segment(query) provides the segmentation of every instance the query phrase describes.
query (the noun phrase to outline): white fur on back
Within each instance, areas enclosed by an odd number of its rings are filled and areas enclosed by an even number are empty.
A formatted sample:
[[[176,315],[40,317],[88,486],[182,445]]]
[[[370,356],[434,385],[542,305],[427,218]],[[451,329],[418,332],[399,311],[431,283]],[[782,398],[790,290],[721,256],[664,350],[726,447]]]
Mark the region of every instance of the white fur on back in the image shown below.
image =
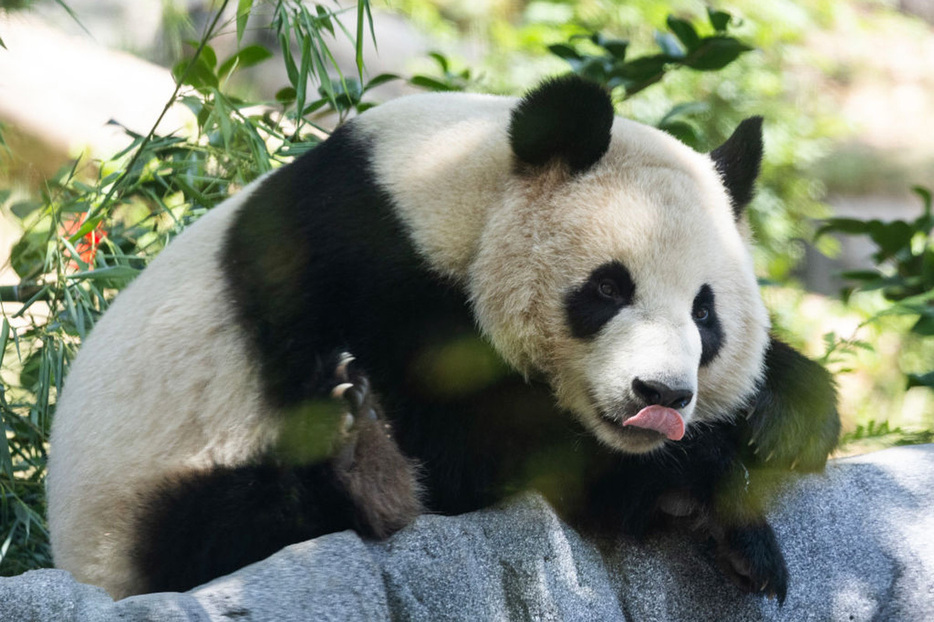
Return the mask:
[[[253,187],[249,187],[210,212],[178,237],[115,301],[85,342],[71,369],[53,421],[48,483],[50,527],[56,566],[72,571],[78,580],[103,586],[116,598],[138,590],[138,582],[127,556],[141,491],[149,490],[167,474],[185,468],[206,468],[213,464],[236,464],[267,446],[272,440],[271,415],[260,399],[259,378],[249,356],[243,333],[233,316],[233,306],[226,296],[218,263],[226,229]]]
[[[419,251],[438,272],[456,278],[463,278],[477,249],[477,241],[487,219],[489,207],[501,201],[512,169],[512,157],[507,135],[510,110],[518,99],[485,95],[448,93],[418,95],[391,101],[362,115],[355,123],[373,149],[375,173],[382,186],[388,190]]]

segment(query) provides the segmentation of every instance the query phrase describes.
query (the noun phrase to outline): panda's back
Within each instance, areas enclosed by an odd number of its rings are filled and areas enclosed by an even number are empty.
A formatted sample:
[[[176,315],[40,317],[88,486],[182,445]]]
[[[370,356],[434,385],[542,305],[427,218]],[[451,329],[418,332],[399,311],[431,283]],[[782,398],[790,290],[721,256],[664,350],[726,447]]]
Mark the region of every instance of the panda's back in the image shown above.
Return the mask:
[[[222,243],[232,220],[253,188],[249,187],[216,208],[175,239],[116,300],[94,328],[71,367],[63,393],[59,399],[51,435],[52,452],[49,464],[49,519],[56,565],[74,572],[79,580],[105,585],[114,596],[131,591],[136,580],[124,552],[131,540],[141,492],[176,470],[238,463],[268,446],[273,433],[267,406],[261,399],[259,378],[242,331],[237,325],[220,266]],[[109,584],[113,577],[124,577],[124,585]],[[113,526],[102,534],[100,524]]]

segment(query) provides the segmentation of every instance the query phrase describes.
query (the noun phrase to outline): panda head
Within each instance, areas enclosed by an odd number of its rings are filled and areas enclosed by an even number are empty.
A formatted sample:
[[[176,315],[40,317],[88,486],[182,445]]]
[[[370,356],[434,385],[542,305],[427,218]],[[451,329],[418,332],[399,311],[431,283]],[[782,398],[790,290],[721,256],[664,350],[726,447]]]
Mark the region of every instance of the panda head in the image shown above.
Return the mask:
[[[491,207],[468,280],[478,322],[502,354],[524,374],[547,378],[561,405],[572,412],[602,443],[624,452],[645,453],[681,437],[685,428],[728,417],[749,400],[761,378],[769,323],[756,283],[743,211],[752,194],[762,154],[761,118],[746,119],[723,145],[709,154],[699,154],[658,129],[614,117],[612,102],[603,88],[573,76],[545,82],[512,108],[508,133],[514,166],[503,201]]]

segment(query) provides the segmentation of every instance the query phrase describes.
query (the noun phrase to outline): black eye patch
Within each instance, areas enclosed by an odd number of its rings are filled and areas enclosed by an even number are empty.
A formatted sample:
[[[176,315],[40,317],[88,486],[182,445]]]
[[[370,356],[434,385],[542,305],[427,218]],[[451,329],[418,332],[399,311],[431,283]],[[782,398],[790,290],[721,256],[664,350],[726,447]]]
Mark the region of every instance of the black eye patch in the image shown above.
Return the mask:
[[[699,331],[702,345],[702,351],[700,365],[705,366],[714,359],[720,350],[725,340],[722,328],[716,313],[714,290],[706,283],[700,289],[694,300],[692,310],[692,317]]]
[[[623,264],[617,261],[602,264],[592,272],[587,281],[567,294],[565,298],[565,311],[568,325],[574,338],[587,339],[592,337],[624,307],[632,303],[635,290],[635,286],[629,272]]]

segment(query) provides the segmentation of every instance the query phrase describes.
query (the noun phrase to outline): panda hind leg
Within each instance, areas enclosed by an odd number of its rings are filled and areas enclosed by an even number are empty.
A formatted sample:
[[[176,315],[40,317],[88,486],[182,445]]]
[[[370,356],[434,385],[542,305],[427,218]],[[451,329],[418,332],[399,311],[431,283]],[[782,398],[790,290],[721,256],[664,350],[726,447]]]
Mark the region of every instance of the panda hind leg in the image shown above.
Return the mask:
[[[421,512],[416,466],[400,452],[363,373],[352,371],[344,359],[337,366],[331,401],[340,413],[329,421],[338,421],[327,457],[304,461],[296,460],[296,455],[273,452],[250,463],[236,466],[217,466],[202,471],[181,473],[166,479],[140,501],[135,542],[129,552],[140,578],[137,592],[184,591],[263,559],[287,545],[351,528],[368,537],[383,538],[408,524]]]

